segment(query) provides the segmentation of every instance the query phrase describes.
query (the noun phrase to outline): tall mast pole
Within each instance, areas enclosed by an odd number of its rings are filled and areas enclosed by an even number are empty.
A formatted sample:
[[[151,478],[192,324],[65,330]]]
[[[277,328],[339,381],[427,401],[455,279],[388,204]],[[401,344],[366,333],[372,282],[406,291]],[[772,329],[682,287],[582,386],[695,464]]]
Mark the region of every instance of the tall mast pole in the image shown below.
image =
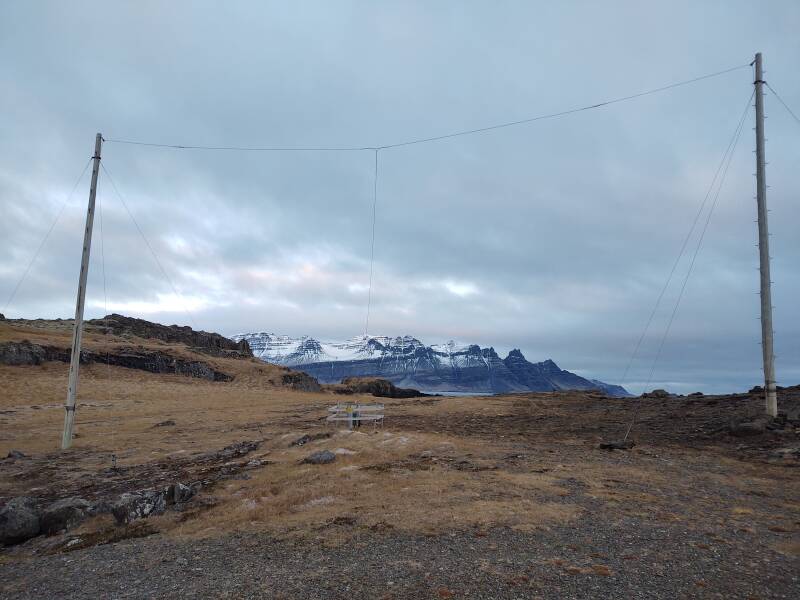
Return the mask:
[[[765,386],[766,413],[771,416],[777,416],[777,401],[774,362],[770,264],[767,202],[766,195],[764,117],[763,88],[764,84],[761,52],[755,55],[755,82],[756,144],[756,155],[757,203],[760,270],[760,290],[763,367]]]
[[[88,272],[97,185],[101,156],[102,134],[96,133],[95,147],[84,238],[75,313],[67,398],[65,406],[65,416],[62,443],[62,450],[71,447],[74,426],[77,390],[78,386],[85,296]]]

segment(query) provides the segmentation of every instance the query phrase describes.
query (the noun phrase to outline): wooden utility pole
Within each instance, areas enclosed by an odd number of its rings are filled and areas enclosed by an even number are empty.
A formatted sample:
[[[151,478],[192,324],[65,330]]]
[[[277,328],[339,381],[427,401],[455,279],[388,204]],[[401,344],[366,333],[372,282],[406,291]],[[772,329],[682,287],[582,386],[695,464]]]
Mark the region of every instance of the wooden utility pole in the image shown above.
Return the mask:
[[[74,426],[77,389],[78,388],[84,305],[89,263],[96,194],[101,155],[102,134],[96,133],[95,147],[85,230],[75,314],[68,387],[68,393],[65,408],[65,416],[62,443],[62,450],[71,447]]]
[[[774,362],[770,265],[768,219],[765,172],[765,139],[764,135],[763,72],[761,52],[755,55],[755,102],[756,124],[756,160],[758,231],[759,243],[761,316],[764,386],[766,405],[766,413],[771,416],[777,416],[777,401]]]

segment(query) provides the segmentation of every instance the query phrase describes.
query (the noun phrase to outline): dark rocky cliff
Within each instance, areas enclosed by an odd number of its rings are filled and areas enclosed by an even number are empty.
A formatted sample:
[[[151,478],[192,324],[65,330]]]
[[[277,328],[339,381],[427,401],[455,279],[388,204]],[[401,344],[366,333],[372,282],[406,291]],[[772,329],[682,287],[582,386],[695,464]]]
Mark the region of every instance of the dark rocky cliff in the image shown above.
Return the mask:
[[[236,342],[219,334],[202,331],[195,331],[191,327],[174,325],[169,326],[117,314],[112,314],[100,319],[94,319],[87,322],[96,329],[108,332],[121,337],[132,336],[148,339],[156,339],[169,343],[178,343],[183,344],[193,351],[215,356],[244,357],[254,356],[246,340]]]
[[[626,396],[627,392],[618,386],[609,386],[600,382],[589,380],[568,371],[560,369],[551,359],[537,364],[528,362],[519,350],[513,350],[505,359],[501,359],[493,348],[482,348],[476,345],[469,347],[459,360],[446,363],[428,347],[417,347],[401,355],[388,358],[384,355],[372,359],[331,361],[297,365],[293,367],[313,376],[323,383],[337,383],[349,377],[378,377],[389,381],[400,387],[414,388],[429,392],[498,393],[564,390],[600,390],[613,395]]]
[[[80,357],[82,365],[94,362],[157,373],[172,373],[214,381],[231,381],[233,377],[216,369],[206,362],[179,358],[164,352],[135,348],[116,348],[113,352],[105,353],[82,349]],[[34,344],[28,341],[0,343],[0,364],[15,366],[26,365],[38,365],[48,361],[70,362],[71,350],[47,345]]]

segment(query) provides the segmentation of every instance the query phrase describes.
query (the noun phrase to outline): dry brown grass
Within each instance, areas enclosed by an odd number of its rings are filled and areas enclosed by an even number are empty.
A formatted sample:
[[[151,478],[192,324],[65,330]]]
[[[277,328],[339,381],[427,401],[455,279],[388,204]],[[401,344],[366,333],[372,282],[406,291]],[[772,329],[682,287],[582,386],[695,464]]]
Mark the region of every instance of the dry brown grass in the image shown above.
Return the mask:
[[[298,448],[285,448],[286,439],[276,440],[268,457],[273,463],[257,472],[246,482],[231,482],[222,493],[223,503],[210,511],[202,521],[189,522],[178,529],[179,534],[207,534],[232,529],[246,530],[263,529],[280,534],[321,530],[341,522],[355,523],[371,529],[392,529],[433,533],[446,530],[506,526],[528,530],[551,523],[569,521],[581,511],[576,506],[560,501],[563,490],[553,483],[555,478],[537,474],[519,474],[487,470],[471,472],[452,470],[441,464],[417,462],[420,453],[435,457],[461,456],[479,451],[476,444],[434,435],[406,434],[378,430],[370,433],[340,431],[331,438]],[[319,466],[300,464],[300,460],[311,452],[324,448],[339,453],[335,464]]]
[[[679,447],[657,448],[659,455],[598,452],[596,424],[608,413],[602,401],[585,395],[560,393],[510,397],[441,398],[385,401],[388,418],[384,429],[365,428],[353,433],[331,430],[332,437],[294,448],[289,443],[304,433],[325,431],[326,408],[339,398],[330,394],[294,392],[276,385],[285,370],[256,361],[214,358],[150,340],[121,339],[89,332],[85,338],[89,349],[139,345],[203,360],[236,377],[233,382],[217,383],[175,375],[160,375],[99,364],[83,366],[78,399],[76,448],[65,455],[73,462],[73,477],[92,475],[109,466],[109,455],[115,452],[121,465],[146,465],[172,456],[187,457],[248,439],[263,442],[255,455],[271,462],[248,472],[250,480],[229,480],[203,492],[203,499],[213,496],[217,505],[187,521],[173,513],[153,520],[154,527],[181,536],[210,536],[233,530],[263,530],[279,535],[315,536],[333,544],[360,528],[435,533],[456,529],[481,531],[501,525],[526,531],[573,521],[586,512],[587,501],[602,507],[604,518],[620,518],[632,514],[663,521],[685,520],[687,527],[699,527],[710,518],[738,527],[755,526],[765,529],[771,517],[765,509],[751,509],[749,499],[771,494],[777,481],[786,494],[798,489],[798,481],[778,467],[747,463],[708,451],[696,452]],[[56,451],[60,442],[68,366],[60,362],[28,367],[0,367],[0,455],[13,448],[34,456]],[[0,340],[26,340],[65,347],[69,344],[70,327],[27,327],[0,323]],[[340,452],[332,465],[301,465],[301,459],[319,448]],[[24,480],[0,476],[0,496],[27,492]],[[798,504],[776,498],[771,506],[784,512],[787,522],[797,521]],[[547,425],[528,435],[526,427],[534,427],[544,418]],[[724,489],[737,495],[727,498],[715,492]],[[171,418],[175,426],[154,427]],[[794,552],[789,542],[782,551]]]

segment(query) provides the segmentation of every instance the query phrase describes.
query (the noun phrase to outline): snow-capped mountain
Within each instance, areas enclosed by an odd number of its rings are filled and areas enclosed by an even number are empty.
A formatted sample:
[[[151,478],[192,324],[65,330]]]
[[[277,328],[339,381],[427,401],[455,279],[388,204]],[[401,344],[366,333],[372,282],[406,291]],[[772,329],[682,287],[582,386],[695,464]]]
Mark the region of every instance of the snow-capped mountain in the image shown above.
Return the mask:
[[[559,368],[552,360],[536,363],[528,362],[519,350],[512,351],[502,360],[493,349],[450,342],[428,346],[412,336],[357,336],[344,342],[322,341],[306,336],[296,338],[262,332],[236,335],[231,338],[236,341],[246,340],[256,357],[267,362],[288,366],[315,376],[321,383],[336,383],[349,376],[373,376],[387,379],[401,387],[412,387],[423,391],[489,393],[532,391],[547,391],[563,389],[598,389],[615,396],[630,395],[622,387],[584,378]]]
[[[268,362],[288,366],[333,361],[367,360],[386,353],[387,348],[403,353],[422,346],[421,342],[409,336],[393,338],[382,336],[357,336],[343,342],[321,342],[307,336],[296,338],[263,332],[236,335],[231,338],[235,341],[246,340],[256,357]]]

